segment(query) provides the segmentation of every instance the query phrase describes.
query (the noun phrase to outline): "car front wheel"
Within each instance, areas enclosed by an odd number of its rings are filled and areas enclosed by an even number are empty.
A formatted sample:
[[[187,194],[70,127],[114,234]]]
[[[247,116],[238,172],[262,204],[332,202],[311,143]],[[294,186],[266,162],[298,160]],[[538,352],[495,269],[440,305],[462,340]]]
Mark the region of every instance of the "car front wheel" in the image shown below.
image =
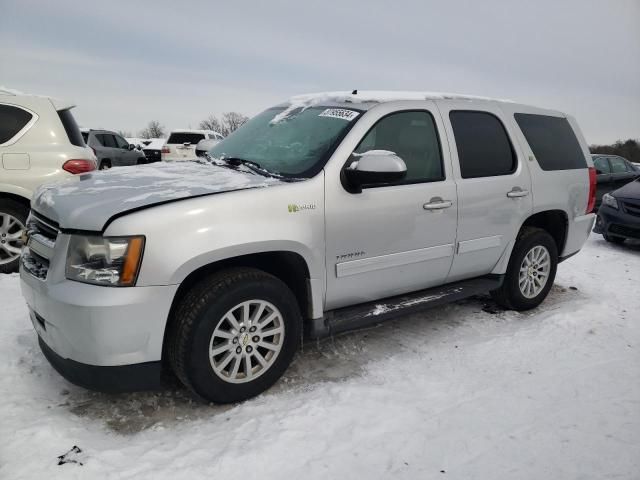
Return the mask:
[[[9,273],[17,271],[21,252],[23,232],[25,228],[28,211],[28,207],[9,199],[0,199],[0,273]]]
[[[176,309],[169,332],[168,347],[169,362],[178,378],[197,395],[212,402],[225,403],[240,401],[260,394],[276,382],[289,366],[300,342],[301,324],[300,310],[293,294],[285,284],[275,277],[259,270],[244,268],[238,268],[217,273],[203,280],[184,296]]]
[[[525,227],[519,235],[511,255],[509,265],[502,286],[491,293],[495,301],[504,308],[522,311],[537,307],[546,297],[554,282],[558,261],[558,255],[556,243],[549,233],[539,228],[531,227]]]

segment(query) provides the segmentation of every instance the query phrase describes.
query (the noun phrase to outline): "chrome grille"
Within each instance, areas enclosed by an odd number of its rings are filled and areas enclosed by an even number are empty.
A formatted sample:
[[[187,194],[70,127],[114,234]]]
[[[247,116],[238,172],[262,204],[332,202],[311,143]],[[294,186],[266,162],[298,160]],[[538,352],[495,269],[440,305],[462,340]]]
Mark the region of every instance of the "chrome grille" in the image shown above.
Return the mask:
[[[56,223],[32,211],[27,221],[26,227],[28,240],[27,244],[22,253],[21,260],[23,269],[35,277],[45,281],[48,273],[50,260],[53,256],[55,245],[59,232],[59,227]]]

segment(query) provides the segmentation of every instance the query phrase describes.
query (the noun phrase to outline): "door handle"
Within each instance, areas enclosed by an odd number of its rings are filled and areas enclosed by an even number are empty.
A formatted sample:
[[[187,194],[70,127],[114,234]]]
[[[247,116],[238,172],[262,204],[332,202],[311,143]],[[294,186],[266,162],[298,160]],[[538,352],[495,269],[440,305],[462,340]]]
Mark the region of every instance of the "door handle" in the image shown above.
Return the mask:
[[[512,198],[517,198],[524,197],[530,194],[528,190],[524,190],[519,187],[513,187],[511,191],[507,192],[507,197]]]
[[[428,203],[423,204],[423,209],[428,210],[440,210],[448,208],[453,205],[452,201],[448,200],[444,200],[440,197],[432,197]]]

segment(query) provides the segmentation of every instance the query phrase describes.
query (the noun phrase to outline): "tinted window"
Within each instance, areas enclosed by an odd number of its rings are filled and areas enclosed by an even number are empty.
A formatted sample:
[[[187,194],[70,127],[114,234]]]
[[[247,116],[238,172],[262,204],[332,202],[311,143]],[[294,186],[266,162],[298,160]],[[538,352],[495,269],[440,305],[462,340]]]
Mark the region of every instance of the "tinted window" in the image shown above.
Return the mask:
[[[124,149],[128,149],[129,147],[129,143],[123,138],[117,135],[114,135],[115,140],[118,148]]]
[[[505,175],[514,172],[516,165],[516,156],[503,124],[498,118],[488,112],[470,111],[451,111],[450,115],[460,162],[461,174],[463,178],[472,178]]]
[[[32,118],[32,114],[20,108],[7,105],[0,105],[0,144],[7,142],[15,136],[19,131],[23,129]]]
[[[371,150],[386,150],[394,152],[405,162],[407,169],[406,177],[401,183],[410,183],[440,180],[444,179],[439,141],[436,126],[431,114],[424,111],[411,111],[392,114],[381,119],[367,134],[356,148],[355,152],[361,154]]]
[[[596,168],[597,174],[607,174],[611,173],[611,169],[608,161],[606,157],[596,157],[594,160],[594,167]]]
[[[70,143],[76,146],[82,147],[86,146],[84,140],[73,116],[71,113],[70,109],[67,109],[58,111],[58,114],[61,121],[65,130]]]
[[[117,148],[117,145],[113,136],[114,135],[106,134],[97,134],[96,136],[101,144],[106,147],[115,148]]]
[[[181,144],[189,142],[193,145],[195,145],[201,140],[205,138],[205,135],[200,133],[176,132],[177,133],[172,133],[167,141],[167,144]]]
[[[541,115],[516,113],[515,118],[540,166],[544,170],[555,170],[578,169],[587,167],[585,157],[573,131],[566,118]]]
[[[82,136],[85,143],[86,144],[88,144],[89,139],[88,141],[89,133],[87,132],[82,132]]]
[[[610,157],[610,160],[612,169],[612,173],[626,173],[629,171],[626,163],[625,160],[619,157]]]

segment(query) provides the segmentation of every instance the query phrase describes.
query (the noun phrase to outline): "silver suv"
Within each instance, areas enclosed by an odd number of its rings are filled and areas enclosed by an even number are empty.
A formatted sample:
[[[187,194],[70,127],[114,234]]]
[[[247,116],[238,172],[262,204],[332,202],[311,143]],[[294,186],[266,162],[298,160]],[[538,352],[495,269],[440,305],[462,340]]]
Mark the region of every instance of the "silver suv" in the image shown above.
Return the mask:
[[[154,388],[161,383],[161,372],[173,372],[194,394],[217,403],[247,399],[269,388],[285,372],[303,338],[318,338],[377,323],[386,318],[487,291],[505,308],[524,310],[536,307],[549,294],[559,262],[580,251],[594,223],[595,175],[587,146],[573,118],[564,114],[508,102],[460,96],[414,93],[355,92],[301,96],[261,113],[217,145],[199,162],[163,163],[84,175],[79,183],[42,187],[33,199],[21,266],[22,288],[42,350],[54,367],[70,381],[90,388],[113,391]]]
[[[86,144],[91,148],[97,157],[98,165],[98,169],[103,170],[118,166],[128,166],[146,163],[146,158],[143,152],[136,148],[135,144],[130,144],[125,138],[115,132],[104,130],[82,129],[82,135]]]

